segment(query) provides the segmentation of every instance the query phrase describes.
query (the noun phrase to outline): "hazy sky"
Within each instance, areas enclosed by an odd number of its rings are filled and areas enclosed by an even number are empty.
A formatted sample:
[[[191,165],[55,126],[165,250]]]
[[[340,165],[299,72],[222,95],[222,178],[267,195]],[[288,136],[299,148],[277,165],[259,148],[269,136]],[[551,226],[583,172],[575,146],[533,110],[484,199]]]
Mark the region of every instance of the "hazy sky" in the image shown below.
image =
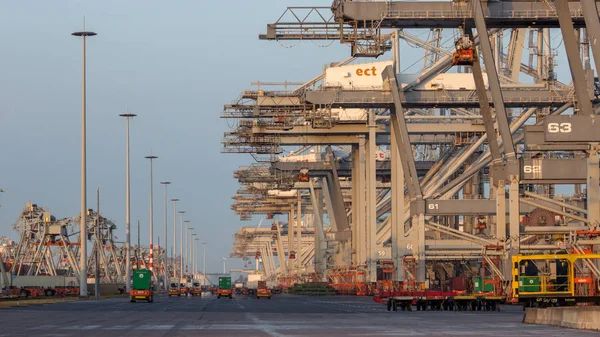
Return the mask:
[[[0,236],[18,237],[11,226],[28,200],[45,207],[58,218],[77,216],[79,209],[80,170],[81,39],[69,34],[82,29],[82,17],[86,15],[87,29],[99,34],[88,41],[88,207],[95,208],[95,189],[101,188],[101,212],[118,225],[117,237],[124,240],[125,200],[125,121],[117,116],[126,110],[139,115],[131,122],[132,226],[139,218],[142,223],[142,243],[148,244],[149,194],[149,162],[143,158],[151,152],[159,157],[154,166],[155,190],[154,235],[164,237],[163,190],[160,180],[170,180],[169,198],[181,198],[178,209],[187,211],[186,218],[191,221],[203,241],[208,241],[208,271],[222,270],[221,257],[228,256],[235,231],[242,225],[255,225],[257,222],[241,222],[230,208],[238,183],[232,177],[234,169],[252,162],[249,155],[221,154],[221,137],[229,128],[226,120],[219,119],[223,105],[231,102],[254,81],[307,81],[321,72],[322,65],[349,57],[349,48],[335,41],[331,43],[258,41],[258,34],[266,32],[266,24],[275,21],[289,5],[331,5],[331,0],[212,1],[180,0],[167,2],[150,0],[56,1],[32,1],[5,1],[0,4],[0,150],[0,187],[7,192],[0,194]],[[423,51],[407,46],[401,52],[402,70],[413,64],[411,57],[420,58]],[[172,243],[172,208],[169,202],[169,245]],[[422,30],[416,34],[426,40],[430,30]],[[561,45],[559,61],[566,68]],[[132,242],[138,239],[132,230]],[[561,41],[555,38],[554,47]]]
[[[178,209],[187,211],[186,217],[208,243],[208,271],[221,270],[221,257],[229,255],[234,232],[241,226],[256,224],[242,221],[229,209],[238,184],[232,175],[237,166],[251,163],[251,156],[220,154],[223,131],[228,131],[227,121],[219,118],[223,104],[229,103],[254,81],[292,81],[307,80],[320,72],[323,64],[348,57],[349,49],[336,43],[328,48],[321,48],[309,41],[288,49],[275,42],[258,41],[258,34],[265,32],[267,23],[275,21],[287,7],[303,1],[199,1],[195,0],[161,1],[38,1],[7,2],[0,3],[0,40],[2,44],[0,62],[0,187],[7,192],[0,194],[0,235],[18,239],[11,226],[28,200],[49,209],[57,218],[76,216],[79,211],[80,169],[81,39],[69,34],[82,29],[82,17],[86,15],[86,28],[99,34],[88,40],[88,208],[96,208],[95,189],[101,189],[101,211],[118,225],[117,238],[125,239],[125,121],[118,117],[128,106],[129,112],[139,114],[131,123],[132,225],[140,218],[142,225],[142,243],[148,244],[149,194],[149,163],[144,157],[151,152],[159,157],[154,164],[154,234],[164,239],[163,189],[159,181],[170,180],[169,198],[181,198]],[[172,241],[172,208],[169,202],[169,245]],[[317,1],[312,3],[328,6],[330,1]],[[136,233],[132,230],[132,240],[136,242]]]

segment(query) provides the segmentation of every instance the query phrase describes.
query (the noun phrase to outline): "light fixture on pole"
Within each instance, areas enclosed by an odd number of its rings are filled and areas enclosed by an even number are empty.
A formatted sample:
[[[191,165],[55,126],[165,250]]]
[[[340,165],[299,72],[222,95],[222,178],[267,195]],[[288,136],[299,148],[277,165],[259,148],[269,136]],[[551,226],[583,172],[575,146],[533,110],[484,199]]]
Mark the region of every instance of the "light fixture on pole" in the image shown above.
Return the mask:
[[[129,113],[125,113],[118,116],[126,118],[126,241],[125,245],[126,255],[125,278],[127,295],[131,290],[131,257],[130,252],[131,248],[130,220],[130,144],[129,129],[130,119],[137,116],[137,115]]]
[[[149,250],[150,248],[149,255],[149,269],[151,274],[153,278],[158,278],[153,272],[153,255],[154,251],[153,242],[153,160],[159,157],[152,155],[150,155],[145,157],[145,158],[150,160],[150,214],[149,225],[150,233]]]
[[[159,182],[164,185],[164,241],[164,252],[163,256],[164,272],[164,290],[168,292],[168,271],[167,254],[168,248],[167,233],[167,185],[171,184],[171,182],[165,181]]]
[[[171,253],[173,272],[173,277],[176,277],[176,265],[175,258],[177,246],[176,234],[177,226],[176,220],[177,214],[177,201],[179,201],[179,199],[175,198],[170,200],[173,202],[173,212],[174,216],[173,221],[173,242],[172,255]],[[177,284],[179,284],[178,281]]]
[[[84,23],[84,30],[82,31],[72,33],[71,35],[81,37],[83,46],[82,53],[82,115],[81,138],[81,179],[80,202],[80,266],[79,264],[80,272],[79,278],[80,292],[80,296],[88,297],[87,288],[87,225],[86,184],[87,183],[86,170],[86,37],[98,35],[95,32],[85,31],[85,20]]]

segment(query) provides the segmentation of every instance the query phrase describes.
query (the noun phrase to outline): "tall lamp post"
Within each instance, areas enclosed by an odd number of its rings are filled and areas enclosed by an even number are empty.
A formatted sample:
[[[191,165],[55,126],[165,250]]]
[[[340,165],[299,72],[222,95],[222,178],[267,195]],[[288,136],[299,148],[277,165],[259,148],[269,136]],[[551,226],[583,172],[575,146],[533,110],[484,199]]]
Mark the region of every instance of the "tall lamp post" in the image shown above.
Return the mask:
[[[183,236],[183,227],[184,223],[183,216],[185,213],[185,211],[179,211],[180,217],[180,279],[183,278],[183,241],[184,243]]]
[[[85,31],[85,22],[84,24],[84,31],[75,32],[70,35],[83,37],[82,42],[82,100],[82,117],[81,140],[81,179],[80,202],[80,273],[79,277],[80,289],[80,296],[88,297],[87,288],[87,216],[86,193],[86,113],[86,37],[98,35],[95,32]]]
[[[171,182],[165,181],[159,182],[164,185],[164,241],[164,254],[163,258],[164,264],[164,285],[165,291],[168,291],[168,269],[167,254],[168,248],[167,233],[167,185],[171,184]]]
[[[195,261],[194,265],[195,273],[196,275],[198,272],[198,266],[199,258],[198,260],[199,250],[199,238],[195,238],[195,243],[196,241],[195,248]]]
[[[177,246],[176,234],[177,232],[177,225],[176,221],[177,213],[177,201],[179,201],[179,199],[175,198],[170,200],[173,202],[173,212],[174,216],[173,221],[173,242],[172,255],[173,277],[176,277],[176,265],[175,258]]]
[[[196,233],[192,233],[191,236],[191,245],[190,243],[191,249],[191,271],[192,275],[195,275],[196,271],[196,269],[195,267],[197,259],[196,258],[196,252],[194,243],[196,239]]]
[[[203,284],[203,286],[206,279],[206,242],[203,242],[203,278],[204,276]]]
[[[186,226],[187,231],[186,236],[186,274],[190,275],[189,274],[189,267],[191,267],[190,261],[191,255],[191,233],[192,235],[193,228],[189,227],[189,228]],[[189,221],[186,222],[189,223]]]
[[[153,160],[159,157],[152,155],[150,155],[145,157],[145,158],[150,160],[150,217],[149,221],[150,233],[149,250],[150,248],[149,257],[149,269],[153,277],[157,277],[153,272],[153,255],[154,251],[153,244]]]
[[[126,251],[126,269],[125,273],[126,289],[127,293],[129,294],[131,290],[131,262],[130,249],[131,245],[130,224],[130,144],[129,129],[130,119],[137,116],[135,114],[125,113],[118,116],[126,118],[126,241],[125,245]]]

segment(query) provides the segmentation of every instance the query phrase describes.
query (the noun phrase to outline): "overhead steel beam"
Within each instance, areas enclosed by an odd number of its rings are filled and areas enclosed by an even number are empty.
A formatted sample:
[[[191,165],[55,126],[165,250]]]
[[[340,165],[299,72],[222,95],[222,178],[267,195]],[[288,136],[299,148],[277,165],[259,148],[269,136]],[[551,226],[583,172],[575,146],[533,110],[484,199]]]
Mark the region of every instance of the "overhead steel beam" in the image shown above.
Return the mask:
[[[476,11],[473,7],[473,1],[428,1],[425,7],[422,1],[378,1],[370,2],[342,0],[335,1],[333,7],[335,19],[346,24],[355,23],[356,27],[401,28],[455,28],[467,24],[473,24],[473,19]],[[544,28],[558,28],[559,24],[555,12],[542,1],[532,0],[520,0],[516,1],[484,1],[482,8],[489,28],[527,28],[531,27]],[[572,1],[566,9],[576,26],[580,27],[585,24],[583,17],[581,4]]]
[[[275,130],[267,127],[257,126],[252,128],[253,135],[267,135],[276,134],[283,137],[298,135],[345,135],[368,134],[370,128],[364,123],[357,123],[353,124],[345,123],[343,124],[335,124],[328,128],[314,128],[311,126],[295,126],[285,130]],[[422,123],[413,122],[406,123],[408,134],[435,134],[465,132],[484,132],[485,128],[481,125],[476,123],[461,123],[457,122],[453,123]],[[382,124],[377,124],[375,127],[377,134],[382,134],[389,135],[390,131],[389,126]]]
[[[336,108],[389,108],[394,104],[389,92],[380,90],[350,91],[329,91],[323,90],[321,91],[306,91],[305,98],[308,103]],[[414,90],[404,92],[401,102],[404,109],[415,108],[479,108],[479,99],[474,90]],[[565,104],[575,102],[575,97],[568,90],[524,89],[507,89],[501,90],[505,107],[517,108],[536,107],[559,107]],[[488,92],[488,98],[495,108],[496,103],[492,96],[491,92]]]

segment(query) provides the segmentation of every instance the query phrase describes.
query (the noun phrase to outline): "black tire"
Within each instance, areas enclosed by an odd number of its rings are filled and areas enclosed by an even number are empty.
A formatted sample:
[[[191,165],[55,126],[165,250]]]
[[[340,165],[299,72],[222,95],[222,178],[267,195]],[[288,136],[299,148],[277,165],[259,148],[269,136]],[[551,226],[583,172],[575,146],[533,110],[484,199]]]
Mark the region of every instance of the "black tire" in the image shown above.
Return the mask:
[[[29,296],[29,292],[27,290],[23,289],[22,289],[19,294],[19,297],[24,298],[28,298]]]
[[[130,297],[130,301],[131,303],[135,303],[136,301],[134,297]]]
[[[232,296],[229,296],[229,299],[232,299]]]
[[[153,301],[153,296],[151,295],[148,299],[148,303],[152,303]]]
[[[259,299],[261,298],[258,296],[256,296],[257,301]]]
[[[269,296],[268,298],[270,301],[271,297],[271,296]]]
[[[181,294],[176,295],[179,297],[181,297]]]
[[[53,295],[53,291],[49,289],[48,289],[46,290],[45,290],[44,294],[49,297]]]
[[[219,295],[218,294],[217,299],[220,299],[221,296]]]

